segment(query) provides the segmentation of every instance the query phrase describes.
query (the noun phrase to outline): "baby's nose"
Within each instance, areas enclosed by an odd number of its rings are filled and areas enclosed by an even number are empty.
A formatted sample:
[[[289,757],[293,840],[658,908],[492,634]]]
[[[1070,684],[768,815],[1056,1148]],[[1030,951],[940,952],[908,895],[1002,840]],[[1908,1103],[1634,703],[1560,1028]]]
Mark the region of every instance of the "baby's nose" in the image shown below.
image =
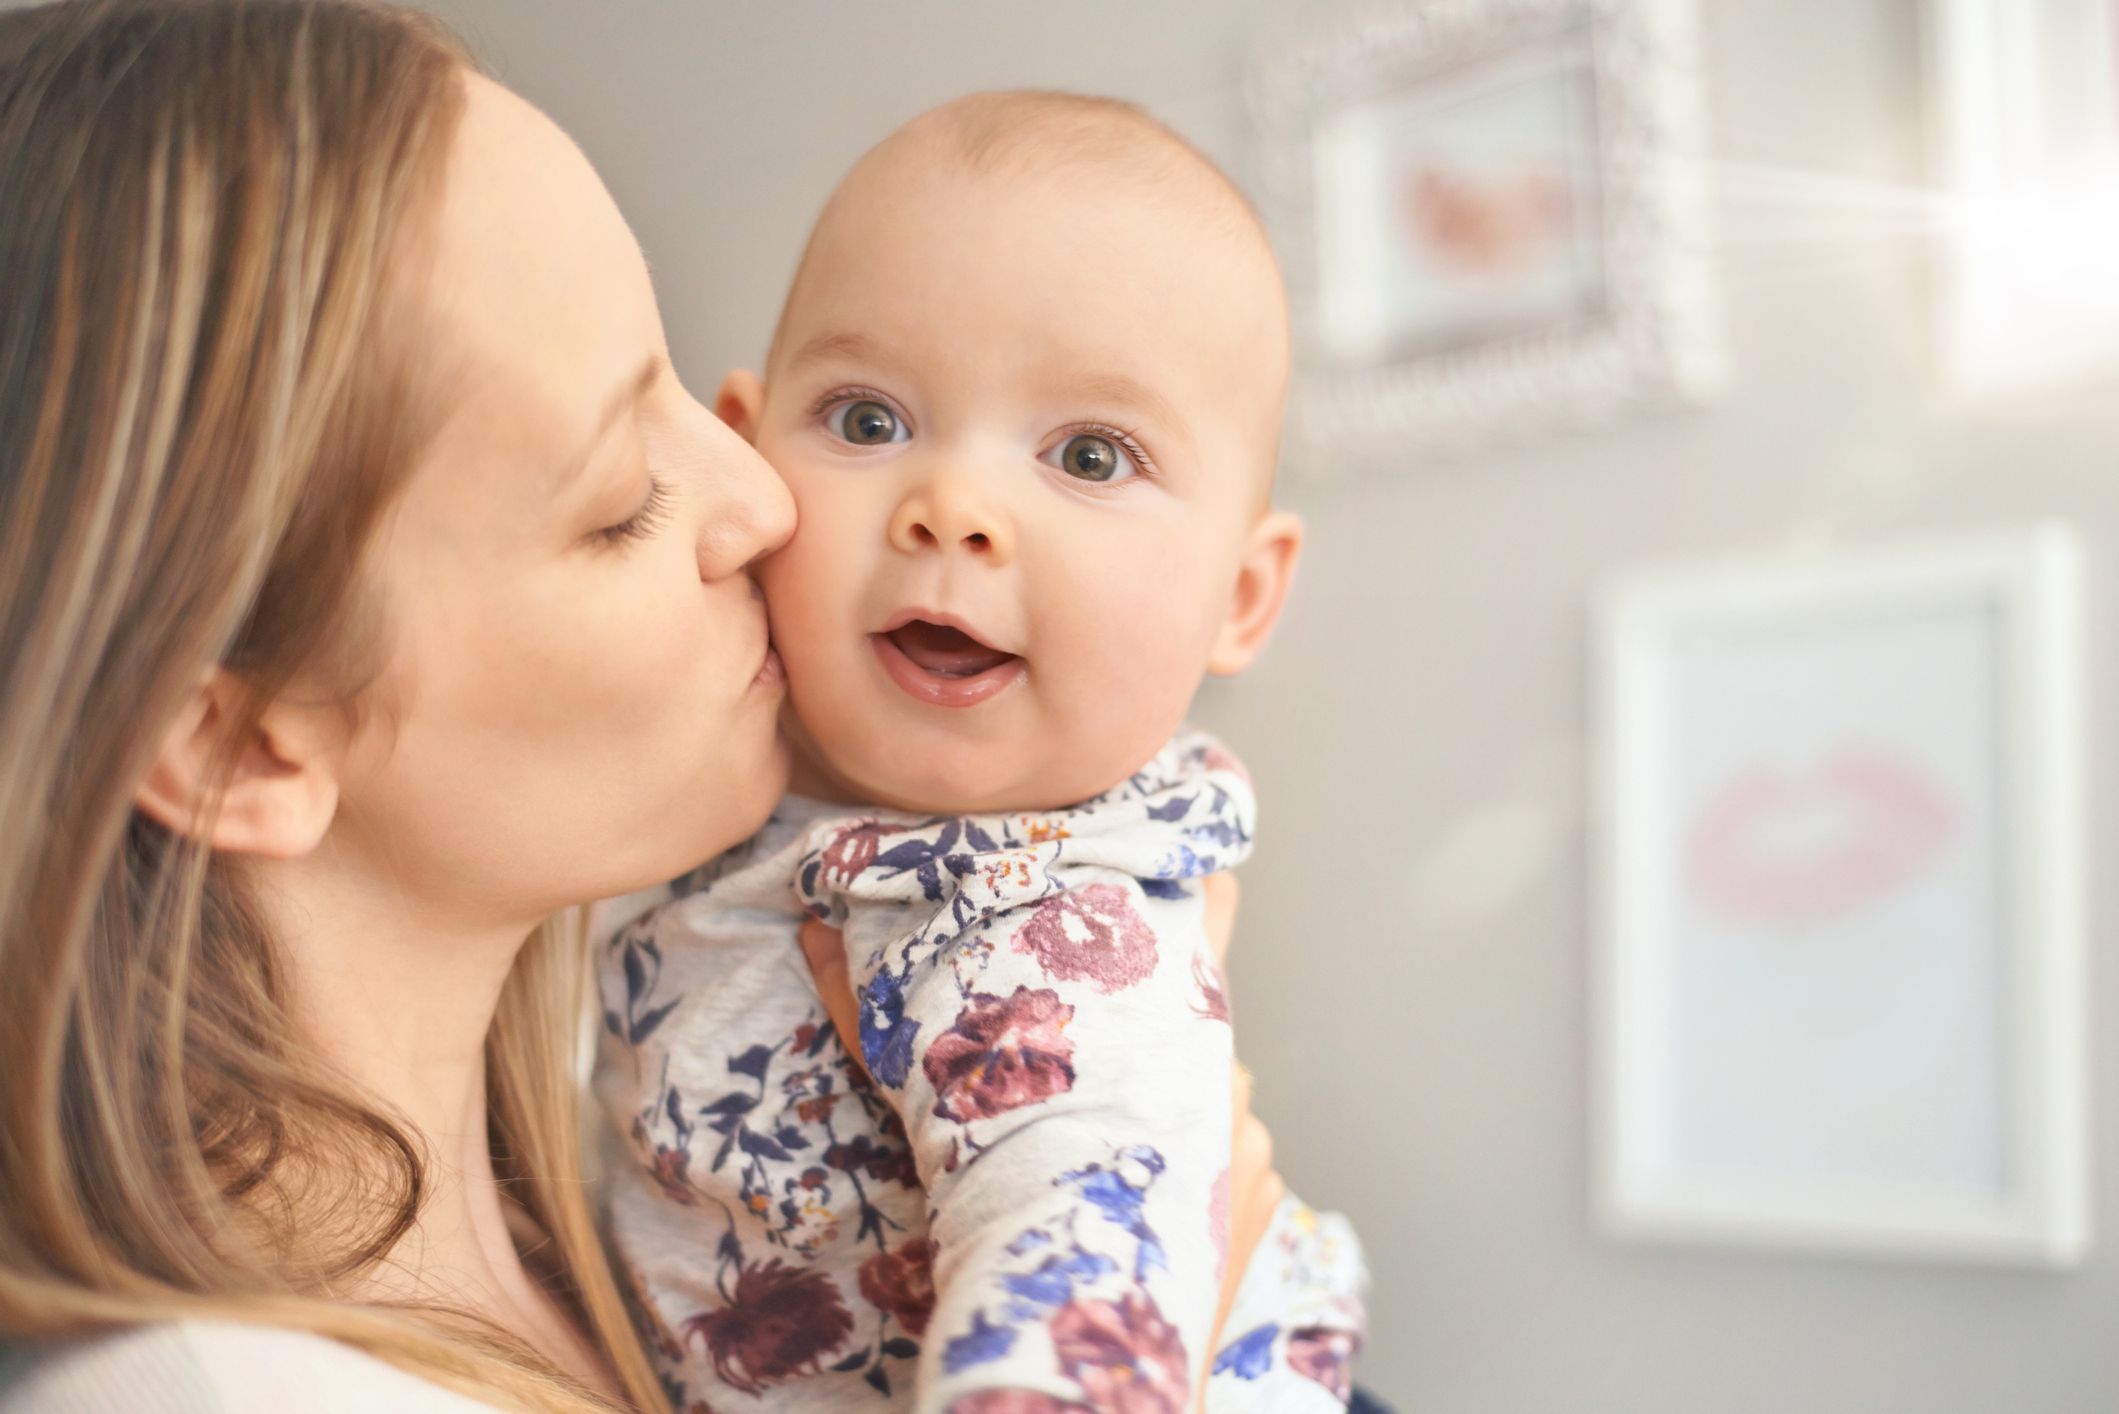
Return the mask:
[[[958,548],[996,566],[1008,563],[1013,554],[1013,536],[1005,516],[981,500],[965,497],[945,497],[928,493],[908,497],[894,513],[888,532],[891,545],[907,554]]]

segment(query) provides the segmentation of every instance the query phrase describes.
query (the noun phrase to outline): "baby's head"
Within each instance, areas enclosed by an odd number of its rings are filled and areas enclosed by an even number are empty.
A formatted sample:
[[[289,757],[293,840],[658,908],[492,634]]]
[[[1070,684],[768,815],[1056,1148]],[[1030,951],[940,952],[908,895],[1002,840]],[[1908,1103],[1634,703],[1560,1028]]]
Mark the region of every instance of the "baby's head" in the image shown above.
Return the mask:
[[[1284,290],[1268,242],[1246,201],[1221,173],[1175,134],[1130,105],[1062,94],[975,95],[921,115],[866,154],[830,198],[801,263],[760,381],[740,372],[723,387],[719,410],[786,478],[800,510],[797,534],[761,571],[812,787],[899,808],[952,812],[1054,809],[1109,789],[1150,758],[1182,722],[1203,675],[1237,673],[1260,651],[1284,600],[1301,540],[1298,521],[1269,507],[1289,358]]]

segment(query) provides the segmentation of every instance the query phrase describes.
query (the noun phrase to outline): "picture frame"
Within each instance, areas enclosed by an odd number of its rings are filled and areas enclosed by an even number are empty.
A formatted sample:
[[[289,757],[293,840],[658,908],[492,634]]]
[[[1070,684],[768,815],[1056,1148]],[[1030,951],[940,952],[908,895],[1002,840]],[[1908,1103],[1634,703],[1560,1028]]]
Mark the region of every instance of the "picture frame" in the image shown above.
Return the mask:
[[[1931,142],[1943,224],[1936,316],[1936,348],[1942,385],[1951,394],[1977,399],[2027,394],[2119,368],[2119,280],[2109,256],[2119,245],[2119,5],[2110,0],[1927,0]]]
[[[1692,0],[1401,0],[1351,11],[1339,25],[1269,36],[1252,67],[1251,104],[1259,139],[1259,191],[1287,271],[1296,326],[1297,368],[1289,421],[1291,447],[1314,474],[1384,460],[1407,464],[1606,419],[1630,407],[1708,398],[1724,376],[1719,320],[1708,267],[1701,82]]]
[[[2043,528],[1836,554],[1764,556],[1642,570],[1620,577],[1598,600],[1591,1080],[1591,1206],[1599,1228],[1623,1240],[2058,1268],[2078,1263],[2090,1244],[2080,551],[2067,530]]]

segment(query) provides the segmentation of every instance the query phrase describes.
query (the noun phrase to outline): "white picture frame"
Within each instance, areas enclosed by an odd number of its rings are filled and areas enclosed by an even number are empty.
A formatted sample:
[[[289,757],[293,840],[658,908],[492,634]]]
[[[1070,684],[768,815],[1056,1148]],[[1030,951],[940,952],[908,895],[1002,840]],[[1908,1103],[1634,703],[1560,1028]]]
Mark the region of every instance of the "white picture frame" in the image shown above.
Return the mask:
[[[1591,1035],[1591,1210],[1604,1233],[1626,1240],[2058,1268],[2078,1263],[2090,1244],[2087,1012],[2083,907],[2083,756],[2080,552],[2066,530],[2046,528],[1839,554],[1766,556],[1644,570],[1620,578],[1599,598]]]
[[[1408,465],[1611,417],[1632,406],[1702,400],[1721,386],[1724,356],[1708,264],[1701,83],[1693,0],[1399,0],[1353,10],[1341,24],[1268,36],[1252,68],[1251,101],[1260,139],[1259,192],[1287,270],[1296,323],[1297,371],[1288,427],[1294,459],[1316,475],[1387,459]]]
[[[2110,256],[2119,245],[2119,5],[2110,0],[1927,0],[1931,140],[1943,214],[1936,343],[1941,382],[1948,393],[1973,399],[2002,398],[2042,390],[2119,367],[2119,277]]]

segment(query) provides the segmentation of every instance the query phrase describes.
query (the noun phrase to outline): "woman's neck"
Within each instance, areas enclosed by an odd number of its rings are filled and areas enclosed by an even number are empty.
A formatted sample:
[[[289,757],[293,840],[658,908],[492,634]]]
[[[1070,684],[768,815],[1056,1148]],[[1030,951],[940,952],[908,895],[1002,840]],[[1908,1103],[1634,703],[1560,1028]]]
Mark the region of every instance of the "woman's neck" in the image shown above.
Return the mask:
[[[512,920],[479,925],[421,916],[394,891],[350,878],[322,858],[256,864],[260,904],[285,953],[296,1022],[359,1093],[407,1128],[426,1165],[426,1185],[417,1222],[370,1277],[370,1299],[444,1304],[488,1319],[607,1394],[616,1384],[578,1325],[527,1270],[509,1228],[508,1205],[493,1172],[484,1049],[504,984],[536,921]]]

